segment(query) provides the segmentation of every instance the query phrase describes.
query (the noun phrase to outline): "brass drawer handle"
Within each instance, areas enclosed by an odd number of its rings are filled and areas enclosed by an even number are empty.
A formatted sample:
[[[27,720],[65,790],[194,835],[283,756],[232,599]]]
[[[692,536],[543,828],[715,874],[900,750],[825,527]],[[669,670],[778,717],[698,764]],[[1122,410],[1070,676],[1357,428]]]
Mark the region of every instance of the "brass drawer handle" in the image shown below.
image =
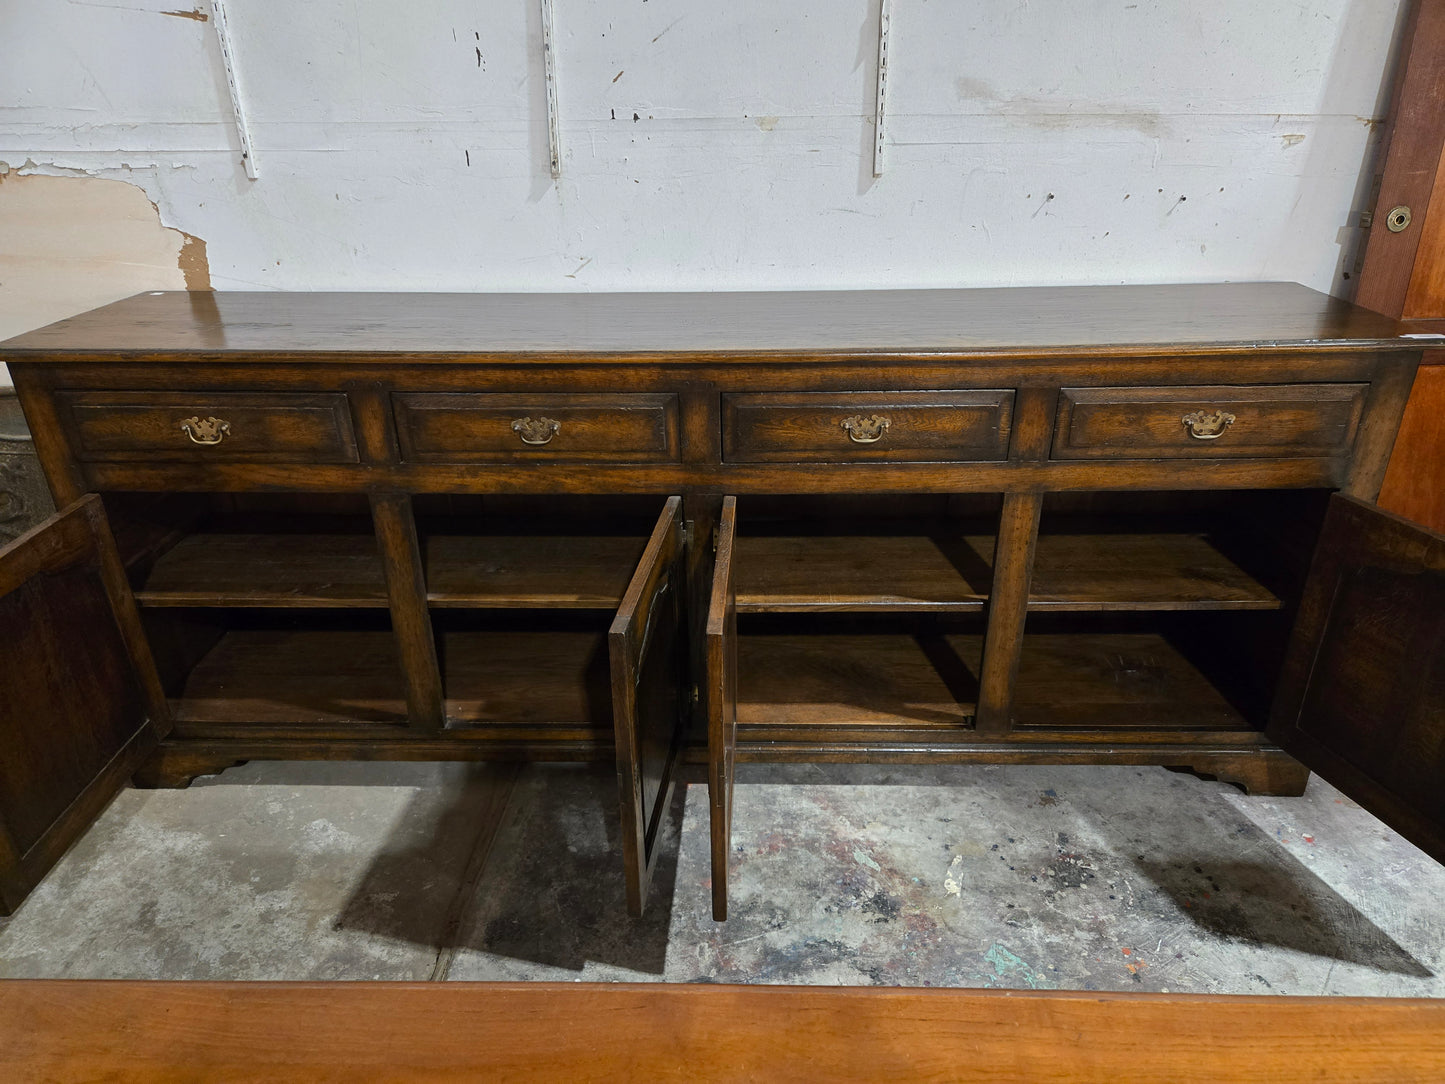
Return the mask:
[[[179,427],[193,443],[200,445],[219,445],[231,432],[231,427],[229,422],[213,417],[202,419],[194,416],[179,423]]]
[[[1235,422],[1236,418],[1234,414],[1221,410],[1211,412],[1197,411],[1183,416],[1181,422],[1188,430],[1191,437],[1201,440],[1211,440],[1219,438],[1228,426]]]
[[[560,429],[560,422],[544,417],[533,420],[530,416],[512,421],[511,427],[526,445],[544,445],[549,443]]]
[[[842,420],[841,425],[851,441],[861,444],[870,444],[879,441],[891,424],[890,419],[885,416],[874,415],[866,419],[860,415],[855,415]]]

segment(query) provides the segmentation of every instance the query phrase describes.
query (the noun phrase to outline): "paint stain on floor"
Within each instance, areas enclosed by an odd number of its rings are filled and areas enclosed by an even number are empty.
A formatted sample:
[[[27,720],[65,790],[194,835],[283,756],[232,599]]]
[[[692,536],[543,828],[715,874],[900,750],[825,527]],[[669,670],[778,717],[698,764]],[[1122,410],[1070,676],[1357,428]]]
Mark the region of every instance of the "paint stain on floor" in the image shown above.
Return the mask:
[[[620,870],[614,772],[577,766],[530,766],[517,778],[478,876],[464,877],[488,779],[419,764],[309,767],[253,765],[188,791],[126,792],[13,919],[0,925],[0,975],[184,978],[397,978],[798,983],[1237,993],[1445,996],[1445,871],[1317,779],[1302,799],[1251,798],[1228,786],[1158,769],[1059,766],[883,768],[805,766],[739,770],[727,922],[712,921],[707,792],[698,784],[676,789],[645,917],[629,919]]]

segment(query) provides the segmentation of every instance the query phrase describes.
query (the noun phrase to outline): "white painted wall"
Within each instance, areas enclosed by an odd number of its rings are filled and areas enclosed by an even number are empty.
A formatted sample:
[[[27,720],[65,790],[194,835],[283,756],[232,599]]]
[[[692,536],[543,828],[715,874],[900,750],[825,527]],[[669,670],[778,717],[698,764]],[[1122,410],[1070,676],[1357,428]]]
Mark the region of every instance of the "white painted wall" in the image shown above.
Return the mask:
[[[872,178],[871,153],[878,0],[719,3],[715,0],[556,0],[563,178],[548,175],[538,1],[229,0],[228,11],[262,176],[245,179],[207,0],[179,13],[183,0],[9,0],[0,6],[0,160],[16,171],[129,180],[156,203],[162,223],[205,240],[215,288],[533,290],[794,288],[1292,279],[1340,293],[1362,170],[1378,116],[1400,0],[1019,0],[893,0],[887,172]],[[63,260],[63,248],[28,255]]]

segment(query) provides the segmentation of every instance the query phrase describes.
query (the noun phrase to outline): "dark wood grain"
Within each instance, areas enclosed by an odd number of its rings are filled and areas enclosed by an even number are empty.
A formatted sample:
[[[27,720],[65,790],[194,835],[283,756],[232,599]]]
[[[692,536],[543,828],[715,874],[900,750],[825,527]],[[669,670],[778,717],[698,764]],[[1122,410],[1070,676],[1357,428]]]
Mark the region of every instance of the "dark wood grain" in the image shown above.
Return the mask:
[[[56,402],[53,396],[42,391],[43,376],[34,380],[18,379],[16,392],[30,430],[35,439],[35,449],[57,509],[63,508],[83,497],[89,490],[81,469],[74,456],[69,437],[61,423]]]
[[[1024,636],[1013,705],[1013,724],[1016,728],[1063,729],[1074,727],[1115,730],[1129,728],[1221,731],[1250,728],[1251,723],[1174,643],[1160,633],[1123,633],[1105,631],[1064,634],[1029,633]]]
[[[517,1081],[845,1081],[1056,1082],[1060,1084],[1127,1080],[1138,1084],[1221,1084],[1225,1082],[1433,1084],[1445,1075],[1445,1002],[1403,998],[1279,997],[657,984],[495,983],[274,983],[42,982],[0,983],[0,1069],[13,1080],[129,1082],[188,1079],[216,1081]]]
[[[371,500],[377,545],[386,581],[392,628],[398,650],[411,727],[422,730],[437,730],[445,724],[442,681],[431,620],[427,604],[425,575],[410,494],[373,493]]]
[[[299,627],[232,629],[195,668],[174,708],[178,736],[260,735],[313,739],[321,732],[347,740],[409,739],[416,732],[402,733],[409,715],[394,640],[389,631]],[[449,728],[482,727],[479,737],[515,741],[593,740],[601,727],[611,745],[611,713],[604,628],[595,631],[492,628],[444,628],[438,635]]]
[[[1445,862],[1445,663],[1445,537],[1363,502],[1340,496],[1332,499],[1268,728],[1273,739],[1434,857]]]
[[[605,622],[592,631],[573,629],[444,629],[440,635],[450,728],[476,727],[494,740],[594,741],[603,736],[611,748],[613,724]]]
[[[295,726],[364,722],[406,725],[408,714],[394,636],[389,631],[304,628],[251,628],[230,630],[192,670],[180,697],[172,705],[179,735],[197,724],[215,723],[248,726],[259,723]]]
[[[620,795],[623,853],[629,911],[635,917],[643,913],[673,784],[673,771],[682,738],[682,727],[692,699],[683,692],[688,656],[681,637],[686,629],[681,497],[669,497],[608,632],[614,730]]]
[[[267,608],[386,608],[388,599],[380,553],[374,536],[343,534],[272,534],[208,532],[184,536],[158,558],[135,594],[145,607],[239,606]],[[420,542],[428,602],[437,608],[616,608],[644,550],[646,538],[623,535],[445,535],[428,535]]]
[[[677,396],[669,394],[472,394],[418,393],[394,395],[397,430],[403,459],[409,462],[569,461],[579,459],[606,462],[668,462],[678,458]],[[535,435],[529,428],[525,435],[514,427],[532,424],[542,427]]]
[[[933,524],[919,524],[929,532],[912,535],[849,534],[741,535],[734,554],[738,612],[807,612],[864,610],[938,612],[983,610],[992,576],[993,540],[992,536],[948,537],[933,532]]]
[[[157,740],[171,729],[168,710],[99,498],[92,496],[68,507],[0,551],[0,682],[5,692],[0,698],[0,913],[9,914],[116,793]]]
[[[1159,611],[1271,610],[1280,608],[1282,600],[1223,553],[1206,533],[1044,533],[1038,539],[1028,604],[1030,611]]]
[[[961,290],[723,293],[417,294],[218,292],[199,307],[186,292],[145,293],[0,343],[3,360],[58,356],[127,358],[138,354],[241,358],[286,355],[349,361],[368,357],[441,361],[499,355],[690,353],[813,351],[978,351],[1018,357],[1095,348],[1175,350],[1232,343],[1309,346],[1388,342],[1396,334],[1394,322],[1294,283],[1240,283],[1175,286],[1108,286]]]
[[[1015,692],[1043,501],[1041,493],[1011,493],[1006,495],[1000,516],[993,561],[994,575],[988,605],[986,638],[982,662],[977,727],[982,734],[995,735],[1006,733],[1011,727],[1011,705]]]
[[[1349,450],[1355,439],[1367,386],[1346,384],[1260,387],[1063,388],[1052,455],[1056,459],[1109,458],[1179,458],[1212,459],[1243,457],[1322,456]],[[1235,420],[1214,437],[1194,437],[1182,419],[1198,412],[1232,414]]]
[[[1187,471],[1171,460],[1131,460],[1126,471],[1106,462],[996,463],[858,463],[843,472],[836,463],[693,465],[671,466],[580,463],[555,464],[553,472],[539,473],[540,465],[426,465],[407,468],[217,464],[88,464],[85,475],[98,491],[252,491],[365,492],[372,486],[434,494],[534,494],[543,489],[563,494],[641,494],[660,496],[681,490],[725,492],[737,495],[793,494],[1018,492],[1046,488],[1052,491],[1293,488],[1337,488],[1344,484],[1351,468],[1349,454],[1331,457],[1195,460]]]
[[[928,532],[915,535],[826,534],[741,536],[736,549],[737,607],[741,613],[856,611],[913,612],[975,612],[983,610],[990,590],[996,538],[992,535],[944,536],[936,525],[923,525]],[[1174,610],[1278,609],[1281,600],[1222,553],[1204,533],[1042,533],[1038,540],[1028,601],[1029,610],[1133,611]]]
[[[209,391],[154,392],[83,391],[58,393],[58,407],[71,432],[76,455],[82,461],[138,459],[153,461],[245,462],[288,461],[331,463],[355,462],[358,457],[350,412],[345,394],[242,393]],[[192,418],[215,419],[229,427],[216,444],[202,445],[186,434],[181,424]]]
[[[617,608],[646,548],[647,536],[617,535],[474,535],[448,534],[428,536],[423,542],[428,598],[434,608]]]
[[[981,390],[964,392],[813,392],[760,394],[746,393],[724,394],[722,406],[723,459],[728,462],[869,462],[876,461],[939,462],[999,461],[1007,457],[1013,401],[1012,391]],[[850,433],[848,426],[874,427],[867,431]]]
[[[1348,473],[1341,488],[1345,493],[1363,500],[1375,500],[1388,468],[1392,449],[1417,369],[1418,363],[1384,367],[1378,372],[1366,395],[1365,408]]]
[[[750,633],[744,629],[738,639],[736,712],[739,738],[753,741],[830,740],[828,735],[852,731],[852,740],[866,740],[868,733],[893,727],[914,730],[922,728],[968,729],[972,724],[982,643],[979,637],[920,634],[807,631],[795,633]]]
[[[389,597],[375,536],[338,534],[221,533],[209,532],[184,536],[158,558],[134,594],[142,605],[152,607],[237,606],[276,608],[311,607],[386,608]]]
[[[730,496],[723,501],[716,531],[716,550],[706,620],[705,694],[707,717],[707,746],[713,917],[720,922],[727,918],[738,713],[738,680],[737,605],[734,576],[739,557],[737,551],[737,500]]]

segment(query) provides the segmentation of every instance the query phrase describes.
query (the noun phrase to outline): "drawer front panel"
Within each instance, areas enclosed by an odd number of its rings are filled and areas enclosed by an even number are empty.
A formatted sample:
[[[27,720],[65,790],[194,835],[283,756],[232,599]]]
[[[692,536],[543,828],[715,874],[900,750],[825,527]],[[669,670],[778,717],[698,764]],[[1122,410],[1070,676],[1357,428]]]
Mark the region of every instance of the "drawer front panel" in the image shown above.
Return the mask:
[[[1347,453],[1354,443],[1368,384],[1315,384],[1311,385],[1154,387],[1150,388],[1064,388],[1061,392],[1052,453],[1052,459],[1175,459],[1324,457]]]
[[[154,461],[349,463],[359,460],[347,395],[340,393],[160,392],[98,392],[58,391],[55,395],[62,414],[68,414],[77,458],[94,462],[135,460]]]
[[[971,391],[836,393],[733,393],[722,395],[723,459],[730,462],[867,461],[924,462],[966,462],[1006,460],[1014,396],[1011,390]]]
[[[675,462],[678,458],[678,400],[675,394],[490,394],[404,393],[393,396],[399,443],[404,461],[427,463],[538,461],[647,462]]]

